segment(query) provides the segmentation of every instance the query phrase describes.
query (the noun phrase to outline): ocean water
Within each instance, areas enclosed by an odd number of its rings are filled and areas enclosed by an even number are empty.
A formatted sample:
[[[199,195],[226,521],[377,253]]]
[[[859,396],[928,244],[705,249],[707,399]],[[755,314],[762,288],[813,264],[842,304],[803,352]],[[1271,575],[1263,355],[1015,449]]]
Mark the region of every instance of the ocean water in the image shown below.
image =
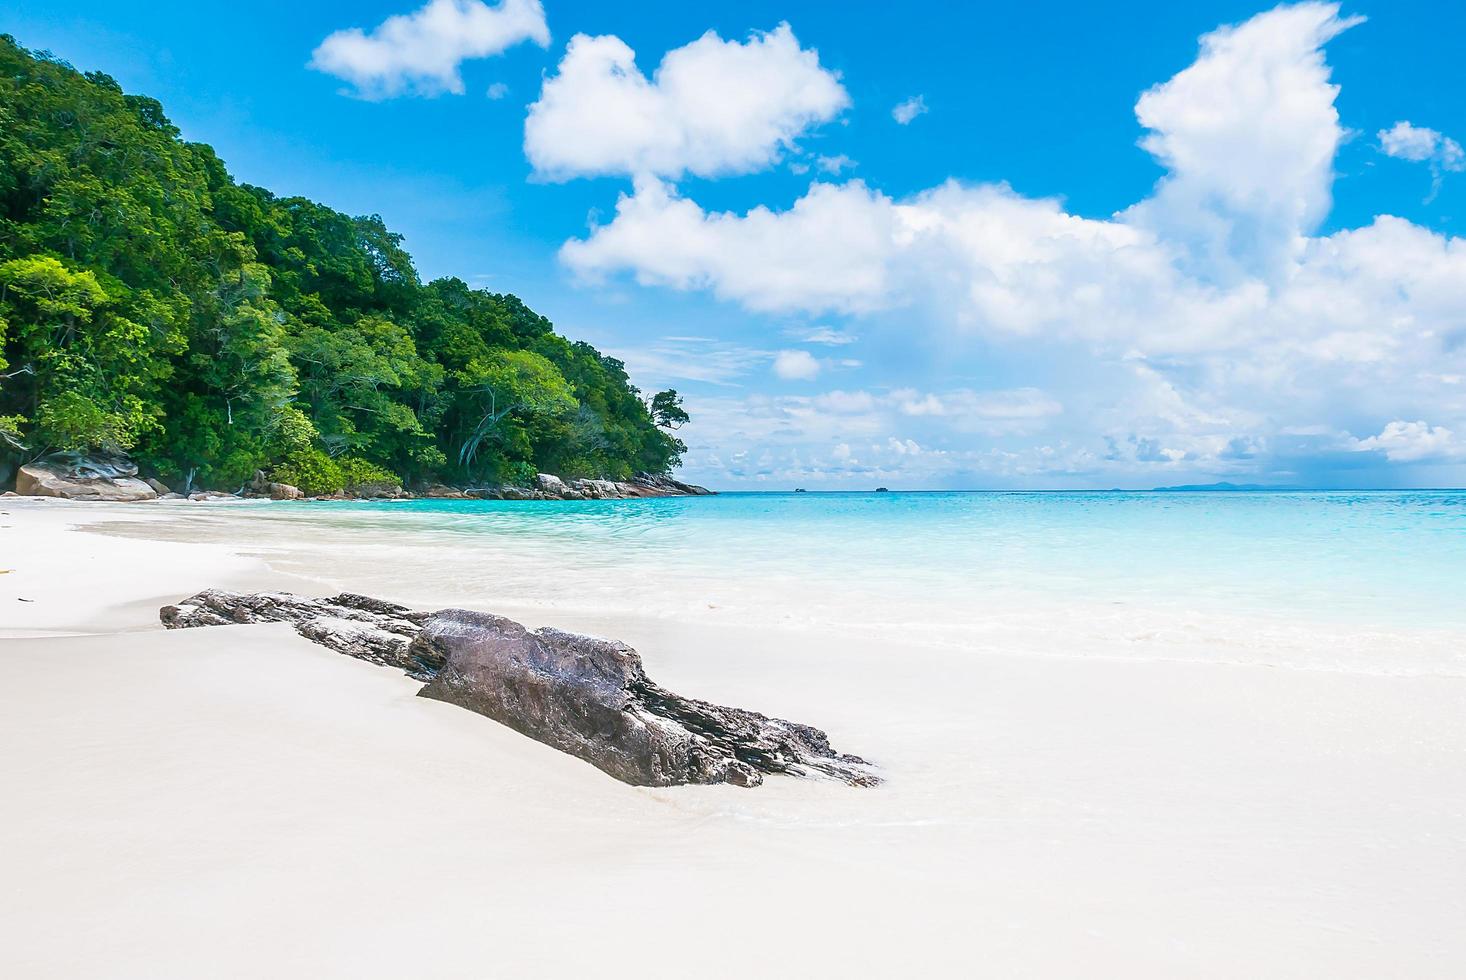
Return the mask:
[[[714,497],[582,502],[437,501],[281,504],[232,509],[216,533],[303,572],[331,579],[333,565],[395,597],[464,604],[752,623],[887,636],[903,641],[1061,655],[1233,659],[1293,666],[1397,672],[1466,674],[1466,491],[1383,492],[998,492],[722,494]],[[318,549],[295,548],[304,524],[323,539]]]

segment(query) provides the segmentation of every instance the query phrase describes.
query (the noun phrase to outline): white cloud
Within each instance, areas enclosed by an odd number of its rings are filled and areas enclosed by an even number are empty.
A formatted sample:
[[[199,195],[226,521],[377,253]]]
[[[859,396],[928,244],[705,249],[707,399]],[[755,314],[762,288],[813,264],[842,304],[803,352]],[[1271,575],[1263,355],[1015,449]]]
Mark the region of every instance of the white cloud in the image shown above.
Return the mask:
[[[1141,97],[1137,112],[1150,131],[1143,144],[1168,168],[1151,197],[1107,220],[1071,215],[1057,199],[1026,198],[1005,185],[950,182],[897,199],[860,182],[816,183],[786,210],[707,211],[662,181],[644,180],[618,202],[615,220],[562,247],[562,259],[590,280],[629,271],[642,284],[704,290],[758,312],[865,316],[865,332],[926,322],[1021,363],[1041,362],[1070,373],[1062,417],[1080,444],[1052,446],[1047,465],[1105,473],[1110,466],[1205,467],[1231,474],[1308,453],[1349,453],[1361,444],[1349,431],[1380,432],[1371,445],[1404,462],[1441,458],[1386,444],[1405,436],[1382,427],[1393,420],[1428,417],[1441,422],[1421,437],[1466,426],[1466,366],[1466,242],[1385,214],[1362,227],[1317,235],[1330,204],[1334,154],[1344,138],[1321,45],[1358,21],[1340,17],[1336,4],[1306,3],[1277,9],[1204,37],[1196,63]],[[1021,420],[983,414],[992,404],[948,394],[913,394],[905,418],[981,420],[992,431],[1012,432]],[[1039,399],[1006,403],[1037,410]],[[1059,420],[1059,412],[1025,424]]]
[[[465,88],[459,70],[462,61],[496,55],[521,42],[530,41],[547,48],[550,38],[541,0],[501,0],[495,7],[478,0],[432,0],[412,13],[389,17],[369,33],[355,27],[333,32],[314,51],[310,67],[350,82],[362,98],[385,98],[409,92],[430,95],[446,92],[462,94]]]
[[[1143,94],[1135,107],[1138,120],[1151,132],[1140,142],[1168,171],[1151,199],[1130,210],[1129,222],[1153,230],[1184,252],[1191,275],[1230,283],[1242,275],[1267,275],[1297,247],[1299,236],[1314,231],[1330,209],[1333,157],[1343,135],[1333,103],[1339,89],[1331,83],[1321,47],[1332,37],[1362,22],[1362,18],[1340,18],[1337,3],[1303,3],[1276,8],[1235,27],[1223,27],[1201,38],[1201,53],[1193,65]]]
[[[508,85],[502,82],[495,82],[490,85],[486,91],[486,95],[490,100],[499,101],[506,97],[509,93],[509,89]]]
[[[1362,451],[1383,451],[1391,462],[1407,462],[1456,457],[1462,455],[1463,447],[1457,443],[1451,429],[1429,425],[1423,421],[1408,422],[1397,420],[1388,423],[1379,434],[1359,441],[1356,447]]]
[[[1456,141],[1433,129],[1413,126],[1409,121],[1400,121],[1388,130],[1379,130],[1378,137],[1382,152],[1389,156],[1415,162],[1437,161],[1444,169],[1459,170],[1466,169],[1466,162],[1461,145]]]
[[[810,380],[819,375],[821,368],[820,363],[808,351],[791,349],[778,351],[773,362],[773,370],[776,376],[785,380]]]
[[[891,394],[902,414],[917,416],[925,415],[981,418],[987,420],[1024,420],[1048,418],[1060,414],[1063,410],[1062,405],[1042,391],[1030,388],[993,391],[974,391],[970,389],[960,389],[941,394],[928,393],[922,394],[910,389],[898,389]]]
[[[639,283],[684,289],[709,288],[719,297],[739,301],[752,310],[774,311],[803,309],[861,311],[885,306],[892,288],[890,261],[898,222],[888,199],[868,191],[859,180],[842,186],[817,184],[787,212],[774,212],[761,206],[744,215],[706,213],[695,203],[679,196],[671,185],[652,179],[637,180],[634,194],[620,196],[614,221],[596,230],[587,240],[566,242],[559,254],[567,266],[590,281],[623,269],[633,271]]]
[[[873,412],[880,402],[868,391],[854,391],[834,390],[812,398],[812,402],[817,408],[830,412],[841,414],[856,414]]]
[[[1409,121],[1399,121],[1391,128],[1379,131],[1377,135],[1381,150],[1385,155],[1413,162],[1423,162],[1429,165],[1433,180],[1431,192],[1425,202],[1433,200],[1441,185],[1443,172],[1466,170],[1466,153],[1459,142],[1433,129],[1413,126]]]
[[[850,169],[857,165],[855,161],[846,155],[841,154],[833,156],[817,156],[816,163],[821,172],[832,175],[837,175],[846,169]]]
[[[820,325],[808,328],[792,330],[788,334],[805,342],[831,346],[842,346],[854,343],[859,339],[850,333],[827,326]]]
[[[1266,477],[1308,484],[1330,458],[1367,483],[1369,466],[1466,464],[1466,449],[1453,435],[1466,427],[1466,242],[1385,214],[1362,227],[1317,233],[1330,201],[1334,154],[1344,138],[1321,45],[1351,24],[1331,3],[1283,7],[1205,38],[1196,64],[1142,96],[1139,115],[1151,129],[1145,144],[1168,168],[1152,196],[1107,220],[1071,215],[1059,200],[1026,198],[1003,184],[946,183],[906,197],[891,197],[859,181],[816,182],[786,210],[708,211],[662,180],[642,179],[618,203],[615,219],[561,249],[566,266],[591,281],[627,271],[644,285],[703,290],[761,313],[859,316],[861,334],[913,335],[954,356],[984,359],[950,368],[1012,379],[995,390],[847,392],[831,398],[726,400],[711,415],[729,445],[747,445],[740,473],[776,473],[864,481],[895,463],[887,439],[915,439],[925,451],[902,464],[910,480],[962,472],[968,485],[1041,478],[1045,484],[1116,485],[1151,472],[1155,484]],[[795,341],[825,344],[847,334],[816,326],[785,331]],[[1449,155],[1442,142],[1396,126],[1386,133]],[[840,362],[809,356],[817,367],[833,371]],[[830,447],[856,445],[842,461]],[[704,449],[688,460],[722,458]]]
[[[946,447],[955,438],[966,441],[973,430],[964,419],[947,416],[911,416],[901,412],[901,403],[917,393],[833,390],[814,395],[764,395],[701,397],[690,393],[686,402],[695,422],[679,432],[689,441],[688,465],[691,471],[716,475],[716,482],[754,484],[780,481],[869,488],[880,483],[903,481],[909,485],[934,484],[949,477],[954,468],[1008,474],[1033,472],[1069,462],[1067,451],[1049,446],[1026,451],[1001,450],[986,440],[980,449]],[[962,390],[932,392],[933,399],[943,402],[992,396],[996,403],[1011,393]],[[1002,431],[986,432],[992,439],[1004,438]],[[1026,432],[1041,432],[1042,419]],[[708,435],[716,439],[716,446],[703,441]]]
[[[787,23],[770,32],[753,34],[746,42],[726,41],[713,32],[666,54],[650,81],[636,65],[634,51],[616,36],[574,36],[554,75],[547,77],[525,123],[525,152],[539,177],[556,181],[591,175],[616,175],[676,177],[686,173],[707,176],[752,172],[772,165],[809,128],[832,119],[850,104],[837,74],[821,66],[816,50],[802,48]]]
[[[775,352],[707,337],[670,336],[623,350],[604,342],[599,345],[607,354],[621,360],[639,383],[658,384],[681,381],[696,381],[718,386],[731,386],[737,384],[737,380],[768,363]]]
[[[898,104],[893,108],[891,113],[894,120],[900,125],[908,125],[919,116],[927,113],[929,109],[922,95],[917,95]]]

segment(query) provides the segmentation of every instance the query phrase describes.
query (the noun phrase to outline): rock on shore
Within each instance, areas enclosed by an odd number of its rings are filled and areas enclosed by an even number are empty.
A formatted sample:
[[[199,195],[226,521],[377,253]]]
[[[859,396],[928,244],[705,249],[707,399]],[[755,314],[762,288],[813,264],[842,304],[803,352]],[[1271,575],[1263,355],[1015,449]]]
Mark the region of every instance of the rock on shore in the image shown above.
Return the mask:
[[[146,481],[138,479],[138,467],[126,458],[58,453],[19,467],[16,479],[16,492],[25,496],[45,496],[88,501],[138,501],[157,499],[159,492]]]
[[[706,488],[681,482],[668,477],[649,474],[639,474],[629,481],[616,481],[592,479],[574,479],[566,481],[552,474],[539,473],[531,487],[506,487],[464,491],[464,495],[484,498],[514,500],[580,500],[713,495]]]
[[[210,589],[159,611],[168,629],[271,621],[290,622],[300,635],[349,656],[398,668],[427,683],[419,695],[462,706],[589,763],[625,783],[647,786],[729,783],[745,787],[759,785],[767,774],[822,777],[861,787],[880,783],[865,760],[833,750],[825,733],[813,727],[677,695],[650,681],[635,650],[618,642],[547,629],[531,631],[517,622],[487,613],[450,609],[428,614],[352,593],[319,600],[285,593],[244,594]]]
[[[216,490],[198,490],[187,494],[187,499],[195,501],[248,497],[278,500],[322,499],[354,499],[383,500],[424,498],[435,499],[580,500],[712,495],[712,491],[664,476],[642,473],[627,481],[576,479],[565,481],[552,474],[538,473],[531,487],[506,486],[482,488],[458,488],[435,483],[416,493],[388,483],[366,485],[325,497],[310,498],[297,486],[269,480],[260,470],[237,494]],[[19,495],[59,497],[78,500],[123,502],[185,498],[155,478],[138,479],[138,467],[125,457],[68,453],[48,456],[19,468],[15,489]]]

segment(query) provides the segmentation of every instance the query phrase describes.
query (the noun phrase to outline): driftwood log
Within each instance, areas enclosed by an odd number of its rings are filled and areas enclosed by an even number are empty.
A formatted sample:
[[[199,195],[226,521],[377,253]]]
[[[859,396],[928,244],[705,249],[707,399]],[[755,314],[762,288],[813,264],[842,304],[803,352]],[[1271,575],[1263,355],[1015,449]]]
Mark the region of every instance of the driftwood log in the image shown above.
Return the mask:
[[[548,629],[532,630],[504,617],[458,609],[428,613],[349,593],[318,599],[283,593],[241,594],[210,589],[159,611],[164,626],[174,628],[265,622],[289,622],[301,636],[348,656],[397,668],[427,684],[418,694],[464,707],[583,760],[628,784],[651,786],[728,783],[756,787],[771,773],[834,779],[859,787],[880,782],[863,759],[833,751],[825,733],[813,727],[676,695],[649,680],[637,653],[625,644]]]

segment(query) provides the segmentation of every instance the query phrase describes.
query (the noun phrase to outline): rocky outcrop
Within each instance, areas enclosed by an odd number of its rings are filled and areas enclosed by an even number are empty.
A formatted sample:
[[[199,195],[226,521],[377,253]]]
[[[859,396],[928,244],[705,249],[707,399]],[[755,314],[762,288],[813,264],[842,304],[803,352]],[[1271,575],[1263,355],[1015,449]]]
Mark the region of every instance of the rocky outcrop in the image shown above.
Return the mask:
[[[138,469],[135,464],[121,457],[64,453],[52,455],[20,467],[17,473],[16,490],[20,495],[56,497],[77,500],[126,502],[157,499],[158,492],[146,482],[137,478]]]
[[[467,497],[468,493],[460,489],[440,484],[434,484],[425,488],[421,493],[420,497],[431,499],[462,499]]]
[[[465,707],[585,761],[628,784],[650,786],[727,783],[756,787],[769,773],[826,778],[869,787],[881,781],[863,759],[834,751],[823,731],[804,725],[677,695],[650,681],[636,652],[622,643],[546,629],[532,631],[503,617],[457,609],[428,614],[350,593],[319,600],[282,593],[242,594],[210,589],[159,612],[165,626],[173,628],[270,621],[290,622],[299,634],[334,650],[375,663],[391,665],[427,682],[419,695]]]
[[[713,495],[707,488],[680,482],[667,477],[639,474],[630,481],[616,481],[592,479],[574,479],[566,481],[552,474],[537,474],[533,487],[506,486],[490,490],[474,489],[465,491],[465,495],[487,499],[522,500],[576,500],[621,499],[652,497]]]
[[[326,496],[308,496],[298,487],[270,480],[261,470],[237,493],[201,489],[180,495],[156,478],[139,479],[136,465],[121,457],[85,456],[74,454],[57,454],[24,466],[18,471],[16,489],[22,495],[50,496],[92,501],[134,501],[185,498],[192,501],[235,500],[249,497],[276,500],[394,500],[415,498],[444,499],[466,498],[526,501],[623,499],[646,497],[710,495],[711,491],[662,476],[639,474],[630,481],[586,479],[563,480],[551,474],[538,474],[532,487],[511,486],[461,489],[435,483],[414,494],[388,482],[358,486]]]
[[[252,480],[244,489],[244,496],[265,497],[274,500],[293,500],[304,499],[306,495],[298,487],[285,483],[270,481],[263,470],[257,470]]]
[[[429,679],[441,664],[423,663],[408,649],[430,615],[368,597],[347,593],[327,598],[309,598],[287,593],[244,594],[220,590],[206,590],[159,611],[162,624],[169,629],[264,622],[289,622],[299,634],[333,650],[374,663],[396,667],[419,679]]]
[[[862,759],[834,752],[824,733],[811,727],[676,695],[650,681],[636,652],[622,643],[547,629],[530,631],[516,622],[489,614],[450,608],[430,616],[412,646],[419,658],[443,662],[443,666],[419,694],[468,708],[592,764],[626,783],[650,786],[726,783],[752,787],[761,783],[765,774],[820,775],[861,786],[878,782]]]

